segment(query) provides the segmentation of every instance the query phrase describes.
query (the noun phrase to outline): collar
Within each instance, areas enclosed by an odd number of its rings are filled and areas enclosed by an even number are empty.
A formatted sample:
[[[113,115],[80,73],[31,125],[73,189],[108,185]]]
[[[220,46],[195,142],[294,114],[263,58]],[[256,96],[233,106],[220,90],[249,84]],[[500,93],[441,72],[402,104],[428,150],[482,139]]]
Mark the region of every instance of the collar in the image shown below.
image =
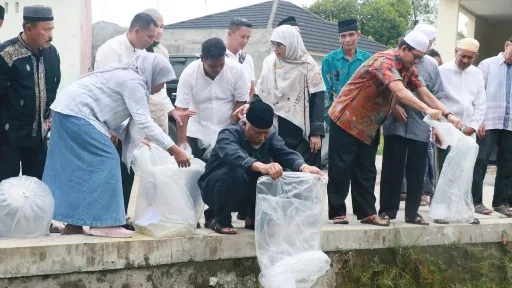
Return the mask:
[[[20,32],[18,36],[18,40],[23,47],[34,54],[38,54],[31,48],[33,47],[30,46],[23,40],[22,35],[23,32]],[[41,52],[41,49],[40,50]]]
[[[503,52],[500,52],[498,55],[499,64],[502,65],[502,64],[509,65],[511,65],[507,63],[505,58],[504,57]]]
[[[226,49],[226,54],[232,56],[238,57],[242,52],[242,50],[239,50],[237,54],[235,54],[228,49]]]
[[[132,51],[135,52],[138,50],[140,50],[134,47],[133,46],[129,41],[128,38],[128,33],[125,33],[124,36],[126,37],[122,37],[123,41],[122,41],[127,49]]]
[[[404,68],[403,65],[402,61],[400,57],[400,50],[398,49],[393,49],[391,52],[391,54],[394,59],[395,65],[395,69],[399,70]]]
[[[346,55],[343,49],[343,47],[342,47],[337,51],[339,52],[337,58],[339,60],[346,57]],[[354,58],[361,60],[363,60],[360,52],[358,48],[356,48],[354,56]]]

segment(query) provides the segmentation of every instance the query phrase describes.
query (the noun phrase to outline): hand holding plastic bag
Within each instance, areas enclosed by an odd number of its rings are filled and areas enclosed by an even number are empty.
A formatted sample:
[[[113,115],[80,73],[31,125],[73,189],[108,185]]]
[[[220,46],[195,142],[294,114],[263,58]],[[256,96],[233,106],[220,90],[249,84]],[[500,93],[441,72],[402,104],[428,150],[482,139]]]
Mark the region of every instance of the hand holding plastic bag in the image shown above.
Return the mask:
[[[54,198],[48,186],[36,178],[25,176],[8,178],[0,183],[0,237],[31,237],[48,235],[51,221],[54,211]]]
[[[446,121],[434,121],[427,116],[423,121],[436,128],[442,139],[443,144],[441,148],[446,149],[450,147],[449,153],[444,162],[431,205],[430,210],[430,216],[434,219],[442,219],[451,222],[458,222],[467,223],[474,220],[474,210],[471,189],[474,166],[479,148],[474,139],[470,136],[466,136],[451,124]]]
[[[140,179],[137,199],[134,216],[134,226],[136,231],[156,238],[161,238],[190,235],[194,233],[197,222],[202,213],[204,207],[197,181],[204,171],[205,163],[197,159],[191,159],[192,166],[185,168],[179,168],[174,158],[158,146],[152,145],[151,148],[142,145],[134,152],[133,168],[136,174]]]
[[[291,172],[284,172],[283,176],[274,181],[268,176],[261,177],[258,181],[257,189],[255,229],[257,258],[262,272],[259,277],[260,284],[266,288],[278,288],[311,287],[317,279],[326,273],[330,265],[330,259],[320,250],[323,204],[323,198],[326,194],[326,178],[311,174]]]

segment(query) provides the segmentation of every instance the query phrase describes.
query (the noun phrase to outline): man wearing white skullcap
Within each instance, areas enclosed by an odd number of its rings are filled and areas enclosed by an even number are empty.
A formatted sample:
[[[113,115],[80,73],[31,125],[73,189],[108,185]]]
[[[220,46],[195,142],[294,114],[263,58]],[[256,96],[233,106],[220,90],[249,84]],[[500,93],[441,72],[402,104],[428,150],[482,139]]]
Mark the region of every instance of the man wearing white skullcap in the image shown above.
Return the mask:
[[[455,59],[442,65],[439,67],[441,76],[446,92],[446,97],[443,97],[442,101],[458,118],[462,119],[467,126],[463,128],[463,133],[474,138],[476,132],[483,121],[485,115],[486,105],[486,98],[484,80],[481,71],[476,67],[472,65],[478,55],[479,43],[476,39],[466,38],[459,41],[457,45]]]
[[[400,192],[407,192],[406,203],[406,218],[417,216],[414,224],[428,224],[417,214],[421,202],[428,202],[428,196],[422,196],[424,190],[430,196],[434,191],[435,180],[433,148],[429,149],[431,129],[429,125],[423,121],[426,114],[399,103],[383,125],[384,141],[383,166],[381,175],[380,204],[379,217],[395,219],[400,206]],[[429,91],[439,99],[444,95],[444,90],[437,65],[434,60],[428,60],[425,55],[415,66],[419,74],[423,79]],[[418,25],[414,31],[410,32],[404,40],[409,38],[410,33],[424,33],[417,30]],[[432,159],[432,165],[427,166],[429,155]],[[432,32],[424,37],[434,37]],[[424,177],[429,170],[428,177]]]
[[[483,122],[486,110],[486,94],[484,80],[482,73],[478,68],[472,65],[478,54],[479,46],[479,42],[472,38],[466,38],[459,41],[457,44],[455,59],[440,66],[439,68],[442,81],[446,92],[444,96],[441,100],[458,118],[463,119],[465,126],[461,129],[465,135],[470,136],[476,141],[476,133],[480,126]],[[443,150],[438,148],[437,153],[439,156],[437,162],[439,173],[450,149]],[[482,205],[475,209],[479,212],[489,213],[493,212]]]
[[[427,24],[419,24],[414,27],[414,31],[418,31],[422,33],[426,36],[429,41],[429,45],[427,51],[427,52],[431,50],[432,49],[432,45],[436,38],[436,29],[434,26]],[[432,57],[428,55],[425,55],[425,59],[427,59],[431,61],[433,61],[433,63],[437,65],[437,60],[436,60]]]
[[[328,185],[329,209],[329,219],[333,219],[334,224],[347,224],[345,199],[348,195],[351,180],[355,181],[354,186],[359,187],[355,193],[352,189],[352,196],[357,207],[356,216],[362,223],[381,226],[389,226],[389,218],[382,218],[377,215],[374,192],[376,175],[375,161],[380,135],[380,127],[386,118],[393,110],[397,101],[414,109],[421,111],[437,120],[441,119],[443,115],[456,126],[462,126],[462,122],[449,112],[428,90],[414,65],[418,63],[423,57],[428,48],[429,42],[425,35],[417,31],[412,31],[400,43],[397,49],[376,53],[359,68],[344,87],[329,109],[330,125],[329,154],[329,181]],[[412,223],[422,222],[414,209],[407,209],[406,216],[406,221]],[[418,97],[414,96],[406,87],[417,93]]]

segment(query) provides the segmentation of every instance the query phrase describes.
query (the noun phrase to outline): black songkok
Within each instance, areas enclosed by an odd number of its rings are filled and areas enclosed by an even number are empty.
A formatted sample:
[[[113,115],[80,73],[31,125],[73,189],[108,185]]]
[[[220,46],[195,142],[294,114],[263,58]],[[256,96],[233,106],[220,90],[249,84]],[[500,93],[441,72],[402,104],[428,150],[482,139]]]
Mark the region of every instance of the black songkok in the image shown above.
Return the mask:
[[[286,18],[279,22],[277,26],[287,25],[294,26],[299,26],[299,24],[294,16],[290,16]]]
[[[40,22],[53,21],[54,19],[53,15],[52,8],[48,6],[38,5],[35,5],[31,6],[25,6],[23,10],[23,20],[33,22]]]
[[[346,19],[348,20],[343,20],[338,22],[338,33],[343,33],[349,31],[359,31],[359,26],[356,19]]]
[[[250,104],[248,111],[246,115],[246,119],[250,124],[256,128],[261,129],[269,129],[272,127],[274,118],[274,112],[272,107],[266,103],[262,101],[255,101]]]

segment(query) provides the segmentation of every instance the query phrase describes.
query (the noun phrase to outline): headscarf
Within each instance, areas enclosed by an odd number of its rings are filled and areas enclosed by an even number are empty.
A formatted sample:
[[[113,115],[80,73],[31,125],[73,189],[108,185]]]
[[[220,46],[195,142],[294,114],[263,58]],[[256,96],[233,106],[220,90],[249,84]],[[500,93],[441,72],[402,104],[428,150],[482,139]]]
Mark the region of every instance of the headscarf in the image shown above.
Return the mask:
[[[176,78],[175,73],[169,61],[163,55],[151,53],[140,53],[127,63],[116,66],[112,66],[89,73],[80,78],[87,77],[94,74],[107,73],[118,70],[130,70],[138,74],[142,79],[149,94],[150,94],[152,88],[158,85],[169,81]]]
[[[266,58],[263,64],[262,73],[256,87],[257,93],[264,102],[272,106],[276,115],[278,115],[290,121],[303,130],[303,136],[307,141],[310,131],[309,106],[309,98],[311,94],[325,90],[320,68],[312,57],[307,52],[300,34],[296,29],[288,25],[284,25],[276,28],[272,35],[270,40],[281,43],[286,46],[286,52],[285,59],[281,60],[277,59],[274,53]]]
[[[151,53],[140,53],[127,63],[117,66],[113,66],[86,74],[81,77],[87,77],[94,74],[108,73],[119,70],[129,70],[138,74],[145,85],[147,90],[147,99],[149,103],[149,97],[151,93],[151,89],[156,86],[176,78],[172,67],[168,60],[163,55]],[[129,167],[131,167],[131,161],[135,150],[140,144],[145,136],[145,134],[136,124],[132,117],[130,118],[128,124],[119,136],[123,143],[122,158],[123,162]]]

